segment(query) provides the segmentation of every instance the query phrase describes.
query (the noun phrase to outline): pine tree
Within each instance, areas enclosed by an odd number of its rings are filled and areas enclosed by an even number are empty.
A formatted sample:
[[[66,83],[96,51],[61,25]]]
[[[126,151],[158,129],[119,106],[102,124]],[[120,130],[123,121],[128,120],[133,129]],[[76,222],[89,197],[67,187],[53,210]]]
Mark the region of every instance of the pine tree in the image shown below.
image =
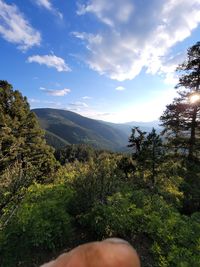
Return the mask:
[[[132,127],[132,132],[130,137],[129,138],[129,143],[128,147],[132,147],[133,149],[133,158],[137,158],[137,157],[139,154],[141,150],[145,137],[146,132],[141,131],[139,128],[140,127],[134,127],[133,129]]]
[[[5,169],[13,164],[17,161],[21,163],[23,167],[30,164],[36,167],[38,175],[48,175],[53,167],[55,161],[52,149],[48,146],[46,144],[44,136],[44,132],[41,130],[36,117],[34,113],[30,111],[30,108],[26,98],[22,96],[20,92],[12,89],[12,86],[8,82],[4,81],[0,81],[0,173],[2,173]]]
[[[28,187],[35,181],[44,182],[51,175],[53,170],[54,170],[56,161],[54,157],[52,148],[46,145],[43,131],[41,130],[36,117],[34,113],[30,111],[30,107],[25,96],[24,98],[19,91],[13,89],[9,83],[5,81],[0,81],[0,226],[3,221],[3,226],[13,214],[24,195]]]
[[[163,158],[163,154],[164,154],[162,141],[159,135],[156,134],[156,130],[153,128],[151,132],[148,135],[146,132],[142,132],[138,127],[136,127],[132,129],[132,133],[129,139],[129,147],[133,147],[134,151],[132,155],[134,160],[137,162],[137,165],[139,169],[143,174],[144,176],[144,171],[148,171],[150,172],[150,176],[152,187],[154,187],[156,183],[157,170]]]
[[[176,87],[178,91],[179,97],[174,99],[173,103],[167,106],[165,111],[161,118],[162,124],[165,128],[165,133],[167,133],[168,139],[177,152],[178,150],[181,154],[184,152],[186,153],[189,159],[198,159],[200,155],[199,151],[200,145],[200,41],[188,49],[187,58],[185,62],[178,66],[177,71],[179,75],[179,82]]]
[[[141,158],[146,168],[150,170],[151,174],[151,178],[152,184],[154,187],[156,183],[157,170],[163,159],[164,154],[164,150],[163,146],[162,141],[159,135],[156,134],[156,130],[153,128],[151,132],[147,135],[146,139],[143,145],[142,153]]]

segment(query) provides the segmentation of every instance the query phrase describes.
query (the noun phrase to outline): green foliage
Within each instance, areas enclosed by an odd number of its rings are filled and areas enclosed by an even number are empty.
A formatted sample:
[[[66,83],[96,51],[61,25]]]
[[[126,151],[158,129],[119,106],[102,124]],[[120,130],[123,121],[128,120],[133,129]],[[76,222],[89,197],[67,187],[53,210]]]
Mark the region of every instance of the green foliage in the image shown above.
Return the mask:
[[[177,69],[179,76],[179,82],[176,87],[178,90],[179,97],[174,99],[173,103],[167,106],[166,109],[161,117],[162,125],[165,127],[163,133],[167,140],[166,147],[167,145],[169,151],[172,156],[182,158],[182,164],[185,170],[184,175],[184,182],[182,188],[184,195],[184,204],[183,211],[187,214],[191,214],[196,211],[199,211],[200,207],[200,182],[199,184],[200,171],[199,167],[200,161],[200,119],[200,102],[199,98],[200,92],[200,42],[198,42],[188,49],[187,58]],[[192,98],[196,96],[195,100]]]
[[[57,177],[57,181],[64,183],[69,183],[74,189],[77,193],[76,206],[81,211],[85,211],[89,209],[95,202],[99,201],[104,204],[106,197],[117,191],[120,187],[124,178],[124,174],[117,168],[118,158],[114,155],[106,153],[101,153],[95,161],[92,160],[86,163],[83,163],[76,161],[74,163],[68,164],[62,167]]]
[[[17,208],[24,195],[26,194],[27,188],[37,179],[36,174],[37,172],[33,166],[27,166],[26,168],[22,168],[22,164],[18,162],[10,166],[10,168],[7,168],[1,176],[0,183],[0,197],[1,195],[0,204],[0,228],[4,227],[5,224],[7,224],[11,217],[13,213]]]
[[[44,132],[40,128],[37,120],[33,112],[30,111],[29,105],[25,97],[23,97],[19,91],[13,91],[12,86],[5,81],[0,81],[0,149],[0,174],[8,167],[17,161],[22,162],[24,167],[25,165],[32,164],[33,166],[37,166],[38,175],[48,175],[51,171],[55,162],[52,151],[50,147],[46,145],[44,137]]]
[[[89,146],[84,144],[79,144],[81,145],[70,145],[66,146],[63,148],[55,151],[55,156],[56,158],[62,165],[69,162],[73,162],[77,160],[78,161],[82,162],[86,162],[90,160],[95,159],[97,156],[98,152],[93,149],[93,148]]]
[[[199,266],[200,258],[200,214],[194,214],[191,218],[180,215],[177,210],[163,200],[163,198],[158,195],[146,195],[145,191],[133,191],[132,193],[120,194],[122,193],[117,193],[107,198],[106,204],[96,203],[88,214],[84,214],[81,219],[93,234],[95,238],[99,239],[116,236],[124,238],[134,244],[134,240],[141,236],[147,236],[150,241],[149,250],[154,258],[154,266],[164,267],[177,266],[177,267],[186,266]],[[146,266],[147,262],[142,266]]]
[[[30,163],[37,166],[38,172],[40,172],[44,175],[49,173],[51,169],[54,160],[51,148],[46,145],[44,137],[44,132],[40,128],[34,113],[30,111],[29,105],[25,97],[23,97],[19,91],[14,91],[11,85],[4,81],[0,81],[0,112],[1,116],[0,121],[1,121],[0,128],[0,168],[1,172],[13,163],[17,161],[23,162],[23,165],[26,165]]]
[[[70,209],[70,204],[74,193],[68,188],[62,185],[43,185],[35,184],[29,188],[26,196],[19,208],[11,220],[2,233],[0,233],[1,236],[0,241],[0,249],[1,267],[15,266],[18,261],[24,262],[23,261],[27,262],[31,261],[31,257],[36,253],[40,254],[46,251],[58,249],[68,242],[72,237],[73,232],[72,219],[68,212]]]
[[[129,176],[134,174],[136,170],[136,166],[134,165],[136,165],[132,158],[129,156],[124,156],[122,157],[121,157],[117,164],[119,169],[123,171],[127,179],[129,178]]]
[[[56,162],[54,157],[52,148],[46,145],[44,133],[40,128],[37,119],[33,112],[31,112],[26,97],[23,97],[19,91],[13,89],[9,83],[5,81],[0,81],[0,183],[1,187],[0,192],[0,217],[3,216],[3,221],[7,221],[8,218],[5,219],[5,214],[4,209],[9,205],[17,206],[23,197],[26,188],[36,180],[42,182],[48,178],[49,178],[53,171],[55,170]],[[12,208],[10,214],[12,214]]]
[[[162,162],[164,157],[164,147],[161,140],[160,136],[156,134],[156,132],[154,128],[152,129],[151,133],[147,134],[146,132],[142,132],[138,127],[136,127],[132,129],[132,133],[129,139],[129,147],[133,147],[133,151],[134,150],[132,155],[133,159],[137,162],[137,167],[143,175],[143,179],[145,174],[144,171],[149,172],[150,180],[150,185],[153,189],[154,188],[157,182],[157,178],[159,166]]]
[[[184,202],[183,211],[187,214],[191,214],[196,211],[199,211],[200,209],[200,162],[196,162],[188,160],[184,161],[185,169],[184,175],[185,179],[182,189],[184,193]]]
[[[200,102],[199,100],[192,102],[192,95],[200,95],[200,42],[198,42],[188,49],[187,58],[188,59],[178,66],[177,70],[179,75],[179,82],[176,87],[178,90],[179,97],[174,99],[173,103],[167,106],[165,111],[161,117],[161,121],[162,121],[165,128],[164,132],[167,133],[167,137],[170,145],[172,149],[175,149],[175,152],[184,153],[191,159],[199,158],[200,138],[199,132],[200,128],[200,123],[199,119],[200,113]]]
[[[148,226],[149,231],[153,234],[154,243],[152,248],[157,264],[156,266],[199,266],[200,260],[200,247],[199,249],[200,241],[199,239],[200,235],[200,218],[198,213],[190,218],[183,216],[176,212],[172,212],[168,213],[162,215],[160,214],[153,214],[150,219],[151,219]]]
[[[138,158],[137,157],[141,151],[145,138],[146,132],[141,131],[139,128],[140,127],[134,127],[133,129],[132,127],[132,132],[130,137],[129,138],[129,143],[128,147],[132,147],[133,149],[133,157],[134,157]]]
[[[130,193],[123,194],[119,193],[115,193],[115,194],[107,198],[106,204],[96,203],[89,214],[85,215],[82,219],[84,223],[88,223],[91,230],[96,238],[99,239],[118,236],[126,239],[130,240],[133,235],[140,231],[141,225],[142,227],[143,215],[144,215],[142,209],[138,209],[134,203],[131,203]]]

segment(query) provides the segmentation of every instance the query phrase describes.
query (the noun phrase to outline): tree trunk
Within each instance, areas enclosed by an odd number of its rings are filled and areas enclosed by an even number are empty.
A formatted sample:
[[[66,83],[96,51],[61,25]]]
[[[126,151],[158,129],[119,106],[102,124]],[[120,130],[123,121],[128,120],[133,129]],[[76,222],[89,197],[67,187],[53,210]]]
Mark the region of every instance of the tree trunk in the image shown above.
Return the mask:
[[[153,140],[153,144],[152,159],[152,182],[154,188],[156,183],[155,176],[156,176],[155,169],[155,140]]]
[[[195,105],[192,113],[192,117],[191,130],[189,144],[189,152],[188,157],[189,159],[193,159],[194,157],[194,153],[196,138],[195,134],[196,126],[197,110],[197,105]]]

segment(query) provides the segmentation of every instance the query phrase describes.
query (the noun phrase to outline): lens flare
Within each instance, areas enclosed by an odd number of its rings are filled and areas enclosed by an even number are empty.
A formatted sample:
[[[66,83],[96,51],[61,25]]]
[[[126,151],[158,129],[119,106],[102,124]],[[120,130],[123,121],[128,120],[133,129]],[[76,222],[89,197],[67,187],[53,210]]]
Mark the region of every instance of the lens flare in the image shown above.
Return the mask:
[[[194,104],[195,103],[199,102],[200,100],[200,94],[192,94],[190,97],[190,103]]]

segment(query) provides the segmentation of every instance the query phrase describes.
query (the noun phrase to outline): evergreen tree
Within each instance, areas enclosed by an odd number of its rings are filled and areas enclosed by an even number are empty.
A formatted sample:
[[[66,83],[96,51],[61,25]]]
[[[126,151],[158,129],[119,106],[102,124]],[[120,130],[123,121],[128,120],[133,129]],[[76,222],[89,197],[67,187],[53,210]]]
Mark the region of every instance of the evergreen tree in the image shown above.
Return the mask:
[[[20,92],[12,89],[12,86],[8,82],[4,81],[0,81],[0,172],[4,171],[8,167],[17,161],[21,163],[25,167],[28,163],[36,167],[37,167],[38,174],[46,175],[50,172],[53,167],[55,161],[52,149],[48,146],[46,144],[44,136],[44,132],[41,130],[36,117],[34,113],[30,111],[30,108],[26,98],[22,96]]]
[[[67,145],[63,148],[59,149],[56,150],[54,154],[55,154],[55,158],[63,165],[67,163],[77,161],[75,160],[82,162],[86,162],[97,157],[98,152],[93,148],[88,145],[84,144],[73,144],[71,145]]]
[[[126,155],[122,157],[121,157],[118,163],[118,167],[125,175],[126,179],[130,178],[129,177],[129,175],[133,175],[136,170],[136,168],[133,160],[130,155]]]
[[[133,158],[137,158],[137,157],[139,154],[141,150],[143,143],[145,139],[145,134],[147,133],[142,131],[138,128],[140,127],[134,127],[133,129],[132,127],[132,132],[130,137],[129,138],[129,143],[128,147],[132,147],[133,149]]]
[[[134,160],[136,160],[138,168],[143,174],[144,176],[144,171],[148,171],[150,172],[150,176],[152,187],[154,187],[156,183],[157,170],[163,158],[163,146],[162,141],[159,135],[156,134],[156,130],[153,128],[151,132],[152,133],[147,134],[146,132],[142,132],[138,127],[136,127],[132,129],[132,133],[129,139],[129,147],[133,147],[134,151],[132,155]]]
[[[149,169],[151,173],[151,177],[152,185],[155,186],[156,182],[157,170],[159,166],[163,159],[164,154],[164,150],[163,146],[162,141],[159,135],[156,134],[156,130],[153,128],[151,132],[148,134],[144,143],[143,146],[141,153],[141,160],[147,169]]]
[[[177,67],[177,71],[179,74],[179,82],[176,87],[178,90],[179,97],[175,99],[172,104],[168,105],[164,113],[161,117],[162,124],[165,128],[165,132],[173,148],[181,153],[185,152],[190,159],[196,159],[200,156],[199,152],[200,144],[200,42],[195,44],[195,45],[188,49],[187,60]]]
[[[22,198],[26,188],[35,180],[39,181],[43,181],[50,176],[55,167],[55,160],[52,149],[48,146],[46,144],[44,137],[44,133],[40,128],[36,117],[33,112],[30,111],[30,108],[26,98],[22,96],[20,92],[12,89],[12,87],[7,81],[0,81],[0,217],[1,217],[5,208],[11,204],[12,208],[9,208],[8,214],[13,212],[18,203]]]

